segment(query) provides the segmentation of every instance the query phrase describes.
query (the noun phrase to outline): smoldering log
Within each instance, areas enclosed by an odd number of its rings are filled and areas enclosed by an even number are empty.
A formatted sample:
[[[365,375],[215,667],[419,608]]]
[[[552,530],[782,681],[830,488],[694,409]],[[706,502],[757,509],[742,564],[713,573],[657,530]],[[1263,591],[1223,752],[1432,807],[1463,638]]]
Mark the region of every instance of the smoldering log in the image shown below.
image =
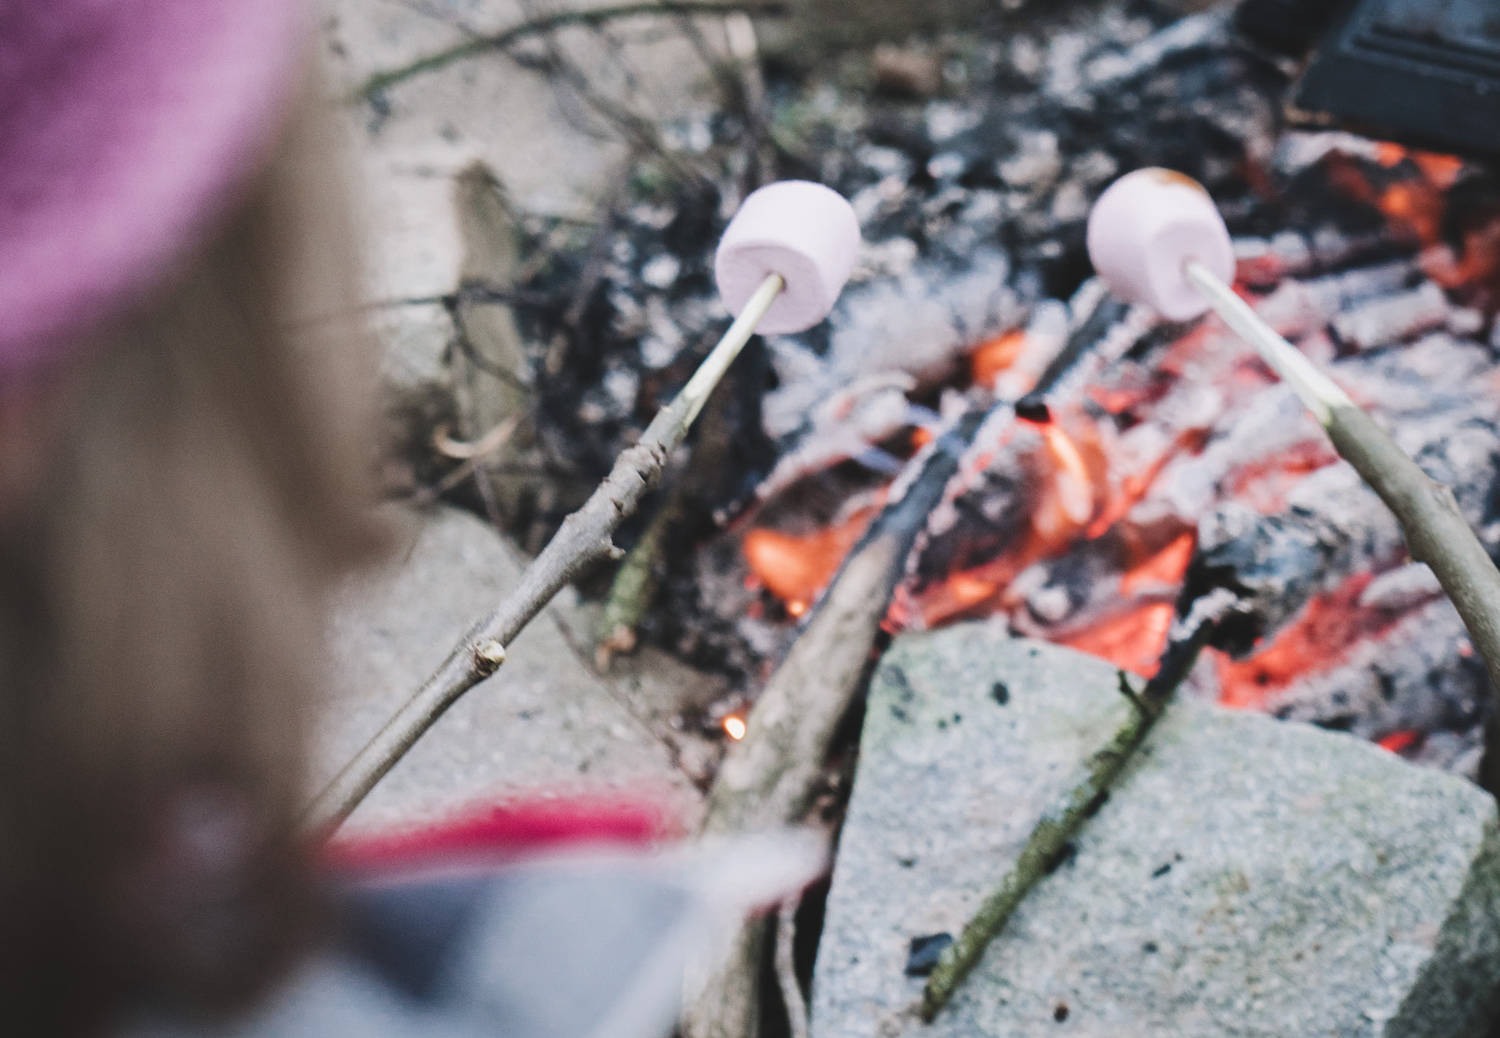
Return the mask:
[[[878,631],[913,545],[986,415],[978,409],[963,416],[925,452],[909,484],[894,497],[853,550],[749,715],[746,734],[726,755],[710,794],[703,827],[705,833],[750,832],[799,823],[806,815],[818,790],[835,733],[867,672]],[[699,976],[683,1022],[683,1033],[691,1038],[745,1038],[756,1033],[764,920],[753,920],[736,932],[724,955]]]
[[[1311,671],[1291,684],[1269,693],[1264,704],[1278,716],[1338,729],[1372,740],[1397,732],[1476,734],[1482,722],[1487,682],[1484,665],[1469,643],[1468,632],[1450,601],[1438,597],[1406,613],[1390,627],[1358,642],[1334,665]],[[1479,763],[1477,751],[1468,762],[1444,761],[1451,767],[1457,765],[1474,777]]]
[[[1361,569],[1386,569],[1401,562],[1406,548],[1399,524],[1351,467],[1337,463],[1303,477],[1288,496],[1284,511],[1264,515],[1234,501],[1218,505],[1199,522],[1197,551],[1188,571],[1183,600],[1190,600],[1218,587],[1233,591],[1241,602],[1236,619],[1222,625],[1213,644],[1237,654],[1249,651],[1256,641],[1278,630],[1315,595]],[[1398,443],[1435,480],[1455,488],[1461,512],[1493,556],[1500,547],[1495,478],[1500,465],[1500,408],[1492,387],[1488,350],[1439,332],[1408,350],[1349,358],[1334,369],[1349,391],[1377,405],[1377,412]]]

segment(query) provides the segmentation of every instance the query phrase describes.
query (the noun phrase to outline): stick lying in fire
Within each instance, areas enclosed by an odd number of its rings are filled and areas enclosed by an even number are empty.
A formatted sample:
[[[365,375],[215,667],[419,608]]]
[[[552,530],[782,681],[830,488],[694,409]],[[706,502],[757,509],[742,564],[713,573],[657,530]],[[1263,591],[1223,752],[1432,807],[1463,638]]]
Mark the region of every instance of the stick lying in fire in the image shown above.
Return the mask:
[[[311,803],[306,816],[309,824],[327,832],[337,827],[407,751],[456,700],[502,666],[508,645],[561,588],[594,562],[617,553],[611,534],[634,510],[685,436],[723,376],[754,332],[773,334],[801,331],[820,323],[831,311],[852,270],[860,239],[858,222],[850,203],[829,188],[806,181],[786,181],[764,186],[747,197],[722,237],[714,263],[720,294],[735,320],[674,400],[657,414],[636,444],[621,454],[609,474],[580,509],[566,518],[557,533],[523,573],[516,588],[493,612],[474,623],[440,666]]]
[[[1228,230],[1207,191],[1193,179],[1165,169],[1142,169],[1122,177],[1101,196],[1090,215],[1087,247],[1097,271],[1119,296],[1149,306],[1171,320],[1189,320],[1211,309],[1255,348],[1264,362],[1293,390],[1324,427],[1337,450],[1391,509],[1401,526],[1413,558],[1428,564],[1455,605],[1486,665],[1493,688],[1500,692],[1500,573],[1461,514],[1451,489],[1432,480],[1340,387],[1262,319],[1230,287],[1236,263]],[[921,1014],[929,1022],[941,1010],[1033,884],[1046,872],[1045,864],[1074,835],[1160,715],[1197,652],[1213,619],[1187,617],[1176,622],[1162,667],[1141,693],[1131,692],[1122,675],[1122,689],[1138,707],[1135,717],[1090,760],[1084,779],[1036,829],[1012,868],[940,961],[924,989]],[[1493,793],[1500,789],[1498,708],[1492,708],[1480,781]]]

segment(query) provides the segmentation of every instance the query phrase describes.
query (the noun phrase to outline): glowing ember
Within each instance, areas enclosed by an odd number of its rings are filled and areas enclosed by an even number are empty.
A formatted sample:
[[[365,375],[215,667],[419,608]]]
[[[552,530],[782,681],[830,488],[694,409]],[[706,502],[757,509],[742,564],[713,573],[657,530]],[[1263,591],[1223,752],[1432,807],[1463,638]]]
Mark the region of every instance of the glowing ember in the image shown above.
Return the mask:
[[[1156,602],[1117,615],[1076,634],[1059,639],[1060,643],[1085,653],[1106,659],[1121,669],[1149,678],[1156,672],[1161,654],[1165,647],[1174,612],[1171,602]]]
[[[1392,732],[1376,740],[1378,745],[1391,752],[1399,754],[1413,747],[1421,741],[1421,733],[1415,730],[1407,729]]]
[[[1078,415],[1054,415],[1053,420],[1043,424],[1027,423],[1040,432],[1044,449],[1039,459],[1048,477],[1034,504],[1031,519],[1033,539],[1021,552],[1025,564],[1061,552],[1086,531],[1100,504],[1108,495],[1108,463],[1100,442],[1098,425]]]
[[[764,586],[785,603],[793,616],[801,616],[832,579],[847,554],[873,520],[874,508],[861,510],[844,522],[819,529],[804,535],[793,535],[765,528],[752,529],[745,535],[743,551],[751,572]]]
[[[1001,545],[983,535],[969,542],[956,533],[945,546],[946,567],[899,588],[882,625],[889,631],[930,627],[965,618],[1004,614],[1020,629],[1108,660],[1123,670],[1149,677],[1159,665],[1175,614],[1175,601],[1196,548],[1189,506],[1199,492],[1233,499],[1268,515],[1285,509],[1290,492],[1308,475],[1338,460],[1323,435],[1278,434],[1271,449],[1219,439],[1224,420],[1275,381],[1269,369],[1210,320],[1172,337],[1150,366],[1121,365],[1118,373],[1086,388],[1087,399],[1048,399],[1048,409],[1022,414],[964,456],[956,484],[996,496],[984,501],[1017,514],[980,511],[960,521],[993,521],[1014,534]],[[1500,208],[1455,230],[1444,197],[1465,171],[1462,159],[1380,143],[1374,155],[1334,152],[1324,165],[1329,185],[1385,219],[1403,246],[1422,245],[1418,262],[1427,276],[1479,312],[1500,303]],[[1400,612],[1360,603],[1373,574],[1366,573],[1312,599],[1295,618],[1243,660],[1213,655],[1224,705],[1255,709],[1277,704],[1277,694],[1310,676],[1344,665],[1356,643],[1385,634]],[[808,612],[874,516],[872,508],[813,532],[795,535],[760,527],[744,537],[744,553],[754,577],[797,618]],[[998,400],[1017,399],[1031,388],[1049,353],[1047,334],[1014,329],[979,343],[967,358],[972,385],[989,387]],[[1379,744],[1397,754],[1421,746],[1422,733],[1403,729],[1384,735]],[[1261,292],[1283,276],[1271,263],[1262,278],[1240,274]],[[1180,471],[1189,494],[1158,493],[1158,485]],[[912,452],[931,443],[934,430],[909,426]],[[741,739],[745,722],[733,714],[722,721],[728,738]],[[1085,542],[1095,542],[1074,566],[1063,558]]]
[[[1364,572],[1348,579],[1341,586],[1312,598],[1297,619],[1279,631],[1273,639],[1248,657],[1237,661],[1226,656],[1219,659],[1220,703],[1235,708],[1264,708],[1271,695],[1299,678],[1335,667],[1355,642],[1381,634],[1395,619],[1383,610],[1359,606],[1359,598],[1374,576]]]
[[[1323,437],[1302,442],[1272,458],[1258,460],[1243,466],[1235,473],[1229,488],[1236,498],[1266,515],[1280,511],[1285,507],[1286,497],[1305,475],[1338,461],[1338,456]]]
[[[1158,587],[1175,587],[1182,579],[1190,562],[1196,541],[1195,533],[1188,531],[1179,535],[1165,547],[1125,574],[1120,583],[1121,593],[1127,597]]]
[[[980,344],[971,355],[970,363],[973,380],[980,385],[993,386],[997,377],[1016,361],[1026,343],[1026,333],[1021,330],[1013,330]]]
[[[1060,507],[1069,519],[1081,527],[1092,518],[1095,500],[1090,471],[1077,446],[1057,424],[1050,423],[1043,427],[1043,435],[1049,454],[1057,464],[1054,485]]]

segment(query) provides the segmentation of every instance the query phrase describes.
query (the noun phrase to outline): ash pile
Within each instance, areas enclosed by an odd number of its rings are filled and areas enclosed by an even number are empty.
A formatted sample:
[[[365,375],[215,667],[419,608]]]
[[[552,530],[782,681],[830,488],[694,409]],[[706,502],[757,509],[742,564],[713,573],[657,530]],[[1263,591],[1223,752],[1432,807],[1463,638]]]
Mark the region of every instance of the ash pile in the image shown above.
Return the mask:
[[[597,228],[523,217],[520,273],[509,286],[465,285],[450,303],[487,297],[508,303],[524,337],[531,475],[481,468],[478,499],[432,466],[430,478],[473,507],[490,507],[525,544],[539,544],[680,385],[724,326],[710,271],[713,242],[743,196],[763,181],[794,176],[828,183],[854,201],[867,245],[835,316],[815,331],[753,343],[705,414],[703,427],[622,541],[643,563],[621,648],[641,638],[728,676],[749,694],[765,677],[907,463],[965,413],[990,408],[928,523],[886,621],[895,630],[1000,613],[1016,631],[1084,649],[1142,674],[1156,667],[1171,621],[1203,596],[1228,589],[1238,605],[1191,682],[1199,694],[1353,731],[1417,759],[1468,773],[1476,766],[1485,676],[1457,618],[1425,568],[1408,563],[1396,523],[1328,446],[1319,427],[1218,321],[1166,327],[1104,300],[1087,264],[1083,230],[1091,201],[1121,172],[1153,164],[1182,170],[1209,188],[1236,238],[1240,282],[1259,311],[1329,370],[1433,476],[1449,484],[1488,548],[1500,551],[1500,377],[1495,367],[1500,182],[1478,165],[1339,133],[1287,130],[1280,109],[1294,69],[1239,36],[1228,17],[1119,1],[1033,16],[1001,38],[945,39],[809,71],[766,69],[764,101],[667,129],[678,156],[644,157]],[[1012,406],[1085,331],[1084,357],[1038,409]],[[613,599],[607,573],[586,591]]]

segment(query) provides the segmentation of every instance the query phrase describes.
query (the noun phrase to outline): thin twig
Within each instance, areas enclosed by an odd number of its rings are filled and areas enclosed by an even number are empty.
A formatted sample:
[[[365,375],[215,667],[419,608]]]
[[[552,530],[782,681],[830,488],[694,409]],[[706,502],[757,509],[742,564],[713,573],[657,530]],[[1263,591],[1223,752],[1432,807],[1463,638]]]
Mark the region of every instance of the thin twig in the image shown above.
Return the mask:
[[[554,537],[524,571],[515,590],[491,613],[474,624],[435,672],[314,800],[305,815],[307,824],[326,831],[336,828],[419,738],[465,692],[495,672],[504,658],[505,648],[557,593],[597,560],[619,553],[611,536],[659,476],[667,460],[682,442],[711,394],[785,284],[778,275],[769,276],[675,399],[655,416],[638,443],[621,454],[610,473],[580,509],[567,517]]]
[[[780,0],[715,2],[711,0],[652,0],[652,2],[628,3],[613,7],[560,11],[532,19],[497,33],[472,39],[422,57],[405,65],[374,74],[365,80],[356,91],[356,97],[366,99],[408,79],[443,68],[458,61],[492,51],[504,50],[525,39],[573,26],[598,26],[614,20],[636,17],[691,14],[712,15],[737,12],[770,17],[786,15],[788,5]]]
[[[774,959],[778,983],[787,1018],[789,1038],[809,1038],[808,1009],[797,974],[795,959],[796,915],[801,899],[794,897],[784,902],[780,907],[777,919],[777,936]]]
[[[597,670],[606,671],[614,653],[631,653],[637,645],[637,630],[660,588],[660,566],[669,536],[684,516],[685,486],[679,481],[671,490],[667,501],[651,519],[642,535],[629,552],[616,574],[605,602],[597,632],[594,660]]]

